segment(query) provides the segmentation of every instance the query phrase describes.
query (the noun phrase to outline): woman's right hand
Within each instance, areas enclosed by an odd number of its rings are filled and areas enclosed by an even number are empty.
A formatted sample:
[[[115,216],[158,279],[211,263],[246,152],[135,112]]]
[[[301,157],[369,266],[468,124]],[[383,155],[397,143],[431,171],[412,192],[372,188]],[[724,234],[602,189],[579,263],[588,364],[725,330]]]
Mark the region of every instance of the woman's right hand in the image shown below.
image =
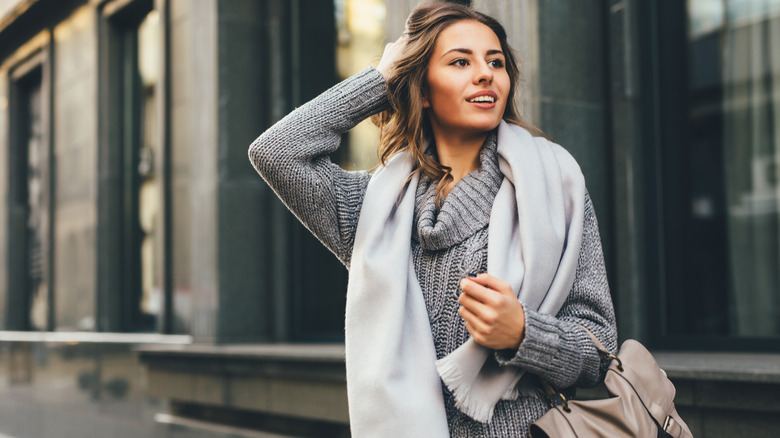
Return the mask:
[[[486,273],[482,273],[475,276],[469,276],[461,280],[460,285],[463,292],[458,298],[461,305],[458,313],[465,320],[466,328],[476,342],[483,346],[497,350],[510,349],[516,350],[524,338],[525,320],[525,312],[510,284],[503,281]]]
[[[402,54],[406,45],[406,39],[403,35],[395,41],[386,45],[381,59],[377,68],[377,69],[387,80],[395,64]]]

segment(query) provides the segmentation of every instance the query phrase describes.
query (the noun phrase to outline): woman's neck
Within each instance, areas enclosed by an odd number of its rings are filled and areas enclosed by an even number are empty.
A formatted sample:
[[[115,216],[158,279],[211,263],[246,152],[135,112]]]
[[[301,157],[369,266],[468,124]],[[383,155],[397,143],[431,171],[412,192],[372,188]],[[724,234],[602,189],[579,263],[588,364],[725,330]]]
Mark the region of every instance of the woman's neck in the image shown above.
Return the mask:
[[[439,163],[451,169],[452,182],[444,189],[443,195],[447,195],[457,182],[474,170],[478,169],[479,163],[479,153],[488,133],[481,133],[467,136],[461,135],[449,135],[439,132],[434,132],[435,144]]]

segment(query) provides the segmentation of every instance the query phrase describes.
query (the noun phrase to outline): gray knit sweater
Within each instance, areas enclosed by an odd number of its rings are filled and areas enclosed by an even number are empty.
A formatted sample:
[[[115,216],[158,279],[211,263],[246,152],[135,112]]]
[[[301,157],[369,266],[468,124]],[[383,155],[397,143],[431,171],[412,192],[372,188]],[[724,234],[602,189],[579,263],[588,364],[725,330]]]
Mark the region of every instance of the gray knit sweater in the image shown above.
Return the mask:
[[[291,113],[260,136],[249,148],[250,160],[258,172],[303,224],[348,267],[362,202],[370,175],[365,171],[347,172],[330,161],[328,155],[339,147],[341,135],[361,121],[387,107],[386,88],[383,76],[373,68],[369,68],[342,82]],[[579,324],[587,326],[611,352],[616,350],[615,318],[607,281],[597,223],[591,201],[586,194],[583,239],[575,281],[568,299],[554,318],[525,308],[526,325],[524,338],[518,350],[497,351],[494,356],[501,365],[519,367],[528,371],[521,380],[519,399],[498,402],[491,424],[476,423],[455,408],[453,395],[443,386],[448,422],[452,437],[527,437],[529,424],[545,413],[548,407],[537,377],[543,378],[559,388],[595,385],[602,377],[600,360],[592,341]],[[503,178],[498,167],[495,134],[490,134],[481,151],[479,168],[460,180],[437,209],[435,202],[435,183],[423,176],[418,186],[414,222],[416,226],[411,237],[415,270],[424,295],[437,355],[440,359],[465,342],[470,336],[458,312],[459,281],[470,273],[485,272],[487,265],[488,223],[492,204]]]

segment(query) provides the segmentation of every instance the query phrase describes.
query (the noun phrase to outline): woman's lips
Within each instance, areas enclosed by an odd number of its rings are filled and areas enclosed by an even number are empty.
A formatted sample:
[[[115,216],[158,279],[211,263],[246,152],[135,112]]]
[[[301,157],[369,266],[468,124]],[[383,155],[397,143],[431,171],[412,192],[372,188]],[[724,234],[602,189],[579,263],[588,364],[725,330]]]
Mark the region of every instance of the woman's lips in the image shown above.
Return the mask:
[[[490,109],[495,107],[498,97],[496,93],[492,91],[488,90],[484,90],[473,94],[466,99],[468,103],[472,104],[479,108],[486,109]]]

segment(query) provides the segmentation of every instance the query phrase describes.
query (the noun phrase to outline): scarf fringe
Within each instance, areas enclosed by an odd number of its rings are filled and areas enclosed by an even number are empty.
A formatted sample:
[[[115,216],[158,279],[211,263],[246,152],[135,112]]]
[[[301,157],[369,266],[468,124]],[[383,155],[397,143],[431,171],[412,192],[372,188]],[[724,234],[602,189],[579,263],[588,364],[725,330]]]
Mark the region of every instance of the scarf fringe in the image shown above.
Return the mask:
[[[520,393],[518,389],[518,385],[516,384],[508,388],[506,391],[501,397],[502,400],[515,400],[519,397]]]
[[[483,423],[488,423],[492,420],[495,404],[488,404],[480,401],[469,392],[471,382],[465,379],[455,364],[451,361],[442,361],[440,360],[436,362],[437,370],[442,380],[454,395],[456,408],[474,420]]]

